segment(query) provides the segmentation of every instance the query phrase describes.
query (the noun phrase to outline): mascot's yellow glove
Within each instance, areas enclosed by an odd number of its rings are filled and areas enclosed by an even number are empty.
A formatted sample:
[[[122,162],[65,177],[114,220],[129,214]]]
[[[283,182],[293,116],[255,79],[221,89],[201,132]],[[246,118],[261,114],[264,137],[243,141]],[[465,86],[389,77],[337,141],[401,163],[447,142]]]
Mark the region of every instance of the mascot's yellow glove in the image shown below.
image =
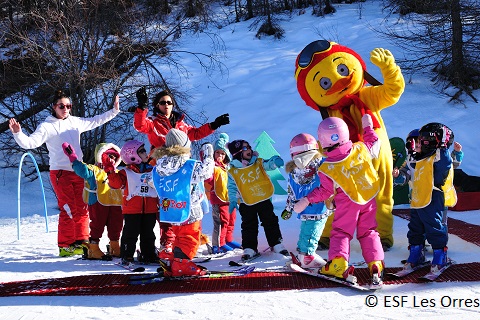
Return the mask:
[[[394,56],[392,54],[389,50],[381,48],[376,48],[370,52],[370,60],[374,65],[378,66],[381,70],[391,67],[396,67]]]

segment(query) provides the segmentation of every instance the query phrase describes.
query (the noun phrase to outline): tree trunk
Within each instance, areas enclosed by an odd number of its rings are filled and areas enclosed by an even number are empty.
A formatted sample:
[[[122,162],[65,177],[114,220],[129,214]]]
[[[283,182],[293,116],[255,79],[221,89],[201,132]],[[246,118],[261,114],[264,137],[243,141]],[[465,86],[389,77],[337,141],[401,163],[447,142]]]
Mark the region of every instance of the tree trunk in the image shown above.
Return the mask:
[[[456,85],[464,83],[468,83],[468,76],[466,72],[463,72],[465,68],[464,67],[463,42],[463,31],[460,11],[461,9],[460,5],[459,0],[452,0],[451,3],[452,34],[452,48],[451,52],[452,56],[452,69],[453,83]]]

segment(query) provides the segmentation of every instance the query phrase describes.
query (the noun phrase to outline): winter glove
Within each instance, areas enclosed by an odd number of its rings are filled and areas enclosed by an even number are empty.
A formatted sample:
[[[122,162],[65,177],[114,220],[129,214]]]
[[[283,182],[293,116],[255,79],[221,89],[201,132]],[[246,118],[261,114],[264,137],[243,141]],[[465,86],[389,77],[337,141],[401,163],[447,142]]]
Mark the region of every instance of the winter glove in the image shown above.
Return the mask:
[[[220,126],[225,125],[230,123],[229,114],[224,114],[218,117],[212,122],[210,124],[211,129],[215,130],[219,128]]]
[[[294,206],[294,211],[298,213],[300,213],[304,211],[310,203],[307,197],[302,197]]]
[[[146,91],[146,87],[142,86],[139,90],[136,91],[136,96],[138,104],[138,108],[145,110],[148,106],[148,96]]]
[[[200,152],[200,158],[202,161],[208,158],[213,159],[213,156],[214,152],[212,144],[208,143],[203,143],[205,144],[202,144]]]
[[[373,122],[371,116],[368,114],[366,114],[362,116],[362,127],[364,128],[368,127],[373,128]]]
[[[64,152],[68,157],[70,161],[70,162],[74,163],[73,162],[78,159],[78,157],[75,152],[74,148],[69,144],[66,142],[65,141],[62,145],[63,150]]]
[[[103,168],[105,172],[110,173],[115,171],[115,159],[112,159],[107,152],[104,152],[102,155],[102,162]]]
[[[236,208],[238,212],[238,207],[236,199],[235,201],[231,201],[229,204],[229,212],[231,215]]]
[[[287,220],[292,216],[292,212],[290,212],[285,209],[284,209],[282,213],[281,212],[281,216],[283,220]]]
[[[120,157],[120,155],[117,151],[113,149],[108,149],[110,150],[106,150],[102,155],[102,162],[103,160],[103,155],[108,155],[113,161],[114,165],[115,165],[117,161]]]
[[[276,156],[274,160],[273,160],[276,167],[278,168],[283,166],[284,164],[284,163],[283,159],[277,156],[277,158]]]

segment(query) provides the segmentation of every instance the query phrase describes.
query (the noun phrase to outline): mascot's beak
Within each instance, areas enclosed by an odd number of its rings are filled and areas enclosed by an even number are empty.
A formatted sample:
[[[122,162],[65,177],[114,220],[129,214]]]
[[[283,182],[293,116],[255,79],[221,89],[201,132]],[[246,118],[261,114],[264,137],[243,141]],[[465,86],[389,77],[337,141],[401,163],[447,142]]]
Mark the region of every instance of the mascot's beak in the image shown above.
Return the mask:
[[[336,93],[347,89],[351,84],[353,76],[354,73],[351,73],[348,77],[339,79],[327,92],[326,95],[331,95]]]

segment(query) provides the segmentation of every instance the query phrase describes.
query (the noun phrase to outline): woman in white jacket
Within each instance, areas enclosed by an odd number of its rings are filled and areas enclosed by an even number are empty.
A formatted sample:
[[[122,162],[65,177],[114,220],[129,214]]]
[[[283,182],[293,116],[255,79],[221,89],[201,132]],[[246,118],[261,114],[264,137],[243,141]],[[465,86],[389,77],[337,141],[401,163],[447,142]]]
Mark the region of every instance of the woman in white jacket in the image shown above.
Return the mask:
[[[120,112],[119,105],[119,97],[115,96],[114,108],[100,115],[90,118],[82,118],[69,115],[72,107],[69,95],[59,89],[54,95],[52,115],[47,117],[29,137],[23,133],[20,124],[13,118],[9,120],[9,126],[15,140],[19,146],[25,149],[34,149],[46,143],[49,154],[50,176],[52,185],[56,194],[60,211],[58,225],[58,244],[60,256],[82,255],[83,251],[82,244],[88,241],[89,235],[89,222],[88,207],[81,198],[84,185],[83,179],[76,175],[69,160],[65,155],[62,148],[62,143],[67,142],[77,151],[78,160],[83,161],[83,155],[80,145],[80,134],[93,129],[111,120]]]

